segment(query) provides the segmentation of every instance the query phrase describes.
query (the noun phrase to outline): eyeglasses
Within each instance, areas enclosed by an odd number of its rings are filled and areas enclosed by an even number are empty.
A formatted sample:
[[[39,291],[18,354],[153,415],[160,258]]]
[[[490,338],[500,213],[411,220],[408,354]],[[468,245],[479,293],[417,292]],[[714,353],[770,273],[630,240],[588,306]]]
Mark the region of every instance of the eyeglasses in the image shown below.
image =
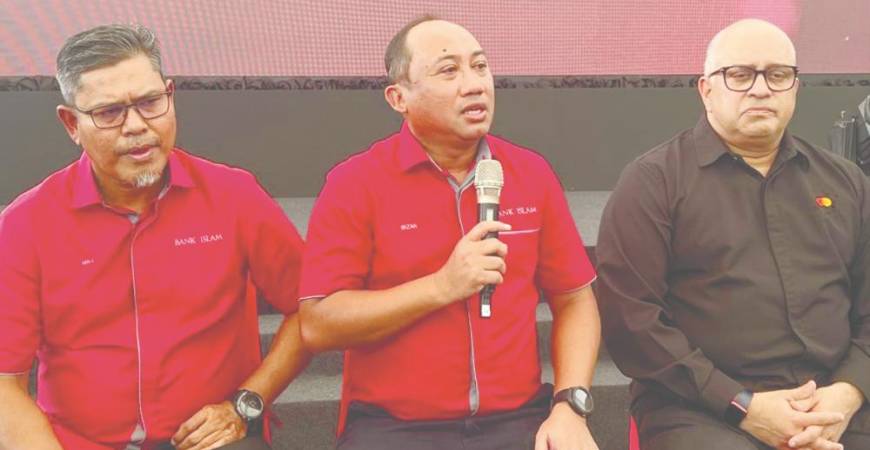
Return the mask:
[[[789,90],[793,88],[797,79],[798,67],[783,65],[772,66],[762,70],[758,70],[751,66],[735,65],[723,67],[707,75],[708,78],[721,73],[727,89],[737,92],[747,92],[754,86],[759,74],[763,74],[763,76],[768,88],[773,92],[780,92]]]
[[[73,106],[78,111],[91,117],[94,124],[97,128],[104,129],[116,128],[122,125],[126,120],[129,108],[134,108],[143,119],[149,120],[162,116],[168,112],[170,104],[170,98],[175,91],[171,88],[165,92],[141,98],[130,104],[114,104],[96,108],[86,111]]]

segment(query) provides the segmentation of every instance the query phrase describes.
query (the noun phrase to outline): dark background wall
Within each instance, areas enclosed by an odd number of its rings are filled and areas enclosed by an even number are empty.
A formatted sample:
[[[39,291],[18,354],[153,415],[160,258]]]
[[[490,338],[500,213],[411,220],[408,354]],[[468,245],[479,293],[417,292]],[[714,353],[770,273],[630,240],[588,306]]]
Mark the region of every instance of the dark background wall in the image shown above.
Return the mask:
[[[355,89],[179,90],[176,101],[179,124],[179,145],[208,158],[247,168],[255,173],[275,197],[309,197],[318,194],[326,170],[345,157],[398,129],[401,119],[387,107],[379,88]],[[546,87],[506,87],[497,90],[494,132],[520,144],[539,150],[553,164],[567,190],[610,190],[626,162],[680,130],[693,126],[702,111],[696,90],[688,84],[684,87]],[[4,204],[48,174],[79,156],[53,114],[60,97],[58,91],[0,91],[0,205]],[[870,94],[870,77],[854,77],[849,86],[825,87],[830,82],[816,79],[813,86],[802,86],[792,131],[822,146],[832,124],[842,109],[854,109],[860,99]]]

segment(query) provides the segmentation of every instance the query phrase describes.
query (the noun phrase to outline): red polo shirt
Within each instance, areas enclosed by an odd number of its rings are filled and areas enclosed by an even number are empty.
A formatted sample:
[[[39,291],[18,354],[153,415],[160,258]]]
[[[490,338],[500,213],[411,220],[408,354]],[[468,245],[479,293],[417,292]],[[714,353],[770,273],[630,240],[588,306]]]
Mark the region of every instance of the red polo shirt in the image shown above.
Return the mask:
[[[500,199],[500,220],[512,225],[512,230],[499,236],[508,246],[506,281],[497,287],[492,302],[493,318],[480,319],[478,296],[449,305],[379,343],[346,351],[339,429],[341,434],[348,405],[353,400],[377,405],[404,420],[451,419],[515,409],[531,398],[540,386],[535,310],[541,289],[548,295],[575,290],[590,283],[595,275],[573,221],[561,185],[547,162],[538,154],[493,136],[487,136],[481,151],[487,151],[503,165],[505,183]],[[400,132],[374,144],[369,150],[351,157],[331,170],[314,207],[308,231],[300,294],[302,300],[322,298],[340,290],[384,290],[435,272],[446,262],[458,240],[477,223],[476,193],[472,183],[458,189],[447,172],[437,168],[405,124]]]
[[[128,213],[103,205],[86,155],[17,198],[0,215],[0,373],[27,373],[35,355],[39,360],[37,399],[64,447],[80,450],[120,448],[145,431],[146,443],[169,439],[180,425],[203,406],[226,400],[260,363],[255,287],[283,313],[295,312],[302,240],[281,209],[248,172],[203,160],[175,148],[169,158],[170,182],[149,213],[137,219]]]

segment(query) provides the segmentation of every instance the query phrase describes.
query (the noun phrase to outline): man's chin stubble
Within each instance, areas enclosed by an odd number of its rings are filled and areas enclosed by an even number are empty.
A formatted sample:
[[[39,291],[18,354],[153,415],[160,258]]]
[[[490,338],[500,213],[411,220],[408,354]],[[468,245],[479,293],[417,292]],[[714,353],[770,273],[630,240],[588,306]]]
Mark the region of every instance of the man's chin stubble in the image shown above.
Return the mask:
[[[161,177],[160,173],[152,172],[153,171],[148,171],[136,175],[133,181],[133,186],[136,188],[144,188],[149,187],[153,185],[159,181]]]

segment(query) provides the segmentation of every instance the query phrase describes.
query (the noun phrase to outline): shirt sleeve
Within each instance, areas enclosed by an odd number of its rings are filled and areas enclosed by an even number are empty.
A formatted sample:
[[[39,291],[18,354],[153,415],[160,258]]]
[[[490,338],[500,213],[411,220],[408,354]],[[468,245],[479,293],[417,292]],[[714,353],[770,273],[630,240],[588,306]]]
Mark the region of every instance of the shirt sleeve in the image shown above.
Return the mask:
[[[545,197],[539,243],[539,261],[536,270],[536,283],[547,297],[584,287],[592,282],[596,275],[572,216],[562,187],[556,175],[545,162],[546,175],[542,181],[545,189]]]
[[[862,174],[858,174],[857,181],[859,187],[858,191],[861,198],[861,230],[855,256],[850,267],[850,277],[852,281],[852,306],[850,314],[851,344],[832,377],[833,381],[844,381],[856,386],[863,394],[866,400],[870,400],[870,271],[870,224],[870,181]]]
[[[31,227],[27,222],[28,218],[22,211],[8,207],[0,216],[0,275],[0,374],[21,374],[29,371],[41,341],[40,298],[40,274],[37,253],[29,234]]]
[[[308,229],[300,295],[300,300],[323,298],[339,291],[363,289],[369,272],[373,249],[373,232],[371,222],[371,201],[363,183],[355,183],[346,166],[338,166],[328,175],[324,186],[314,205]]]
[[[605,341],[614,361],[626,375],[642,382],[653,382],[666,388],[683,398],[704,407],[721,416],[734,396],[743,389],[742,385],[721,371],[675,326],[665,298],[668,288],[667,280],[671,232],[671,215],[663,173],[658,168],[646,166],[636,161],[626,167],[605,208],[600,227],[596,251],[599,275],[597,291]]]
[[[290,314],[296,311],[303,249],[303,242],[297,230],[279,205],[251,176],[249,185],[250,192],[241,198],[240,216],[242,240],[251,278],[259,293],[267,301],[284,314]]]

